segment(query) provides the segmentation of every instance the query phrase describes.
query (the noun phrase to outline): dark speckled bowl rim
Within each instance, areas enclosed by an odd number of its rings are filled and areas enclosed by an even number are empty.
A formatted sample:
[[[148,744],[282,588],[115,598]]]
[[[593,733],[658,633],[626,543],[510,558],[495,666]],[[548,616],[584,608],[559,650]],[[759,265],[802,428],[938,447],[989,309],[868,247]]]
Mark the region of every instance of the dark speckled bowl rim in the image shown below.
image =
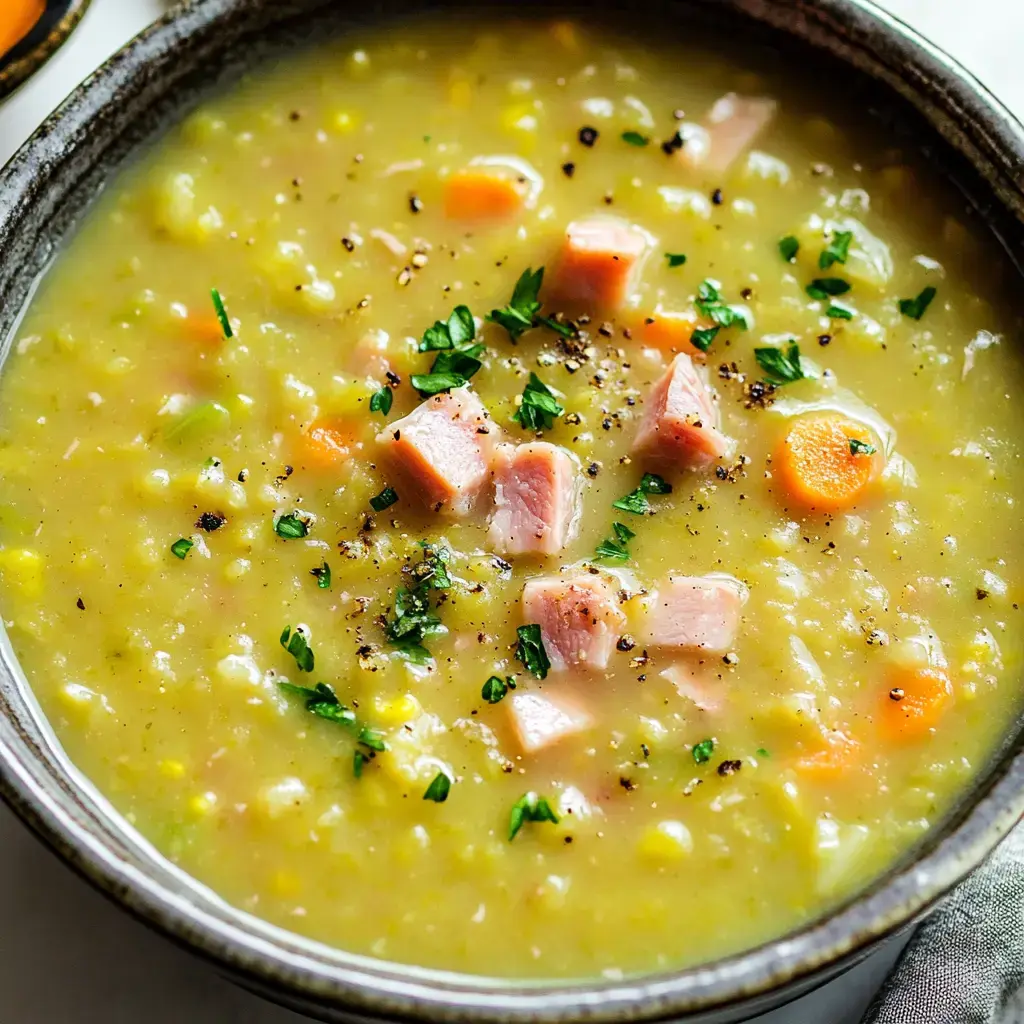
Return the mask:
[[[43,66],[68,39],[81,20],[92,0],[70,0],[66,5],[66,10],[43,37],[34,41],[27,52],[20,52],[24,46],[24,41],[18,44],[10,54],[0,58],[0,100],[5,98]],[[29,32],[29,40],[36,32],[35,28]]]
[[[1024,813],[1024,743],[1020,721],[979,782],[921,848],[866,891],[822,919],[758,948],[699,967],[617,980],[518,983],[393,964],[335,950],[284,931],[231,908],[162,859],[126,825],[63,755],[30,692],[4,635],[0,681],[0,795],[68,863],[127,910],[251,988],[296,1007],[334,1019],[368,1018],[497,1022],[629,1021],[689,1018],[734,1020],[739,1012],[762,1012],[776,1003],[778,990],[806,988],[864,956],[875,945],[917,918],[986,857]],[[897,20],[863,0],[792,0],[693,0],[722,17],[732,8],[859,68],[906,98],[985,181],[992,223],[1019,265],[1024,214],[1024,129],[970,74]],[[148,99],[184,39],[215,48],[217,36],[252,9],[255,0],[202,0],[164,17],[119,53],[69,97],[0,174],[0,304],[3,298],[3,254],[17,252],[18,231],[35,204],[52,214],[49,191],[74,188],[60,177],[68,153],[104,128],[104,113],[135,84]]]

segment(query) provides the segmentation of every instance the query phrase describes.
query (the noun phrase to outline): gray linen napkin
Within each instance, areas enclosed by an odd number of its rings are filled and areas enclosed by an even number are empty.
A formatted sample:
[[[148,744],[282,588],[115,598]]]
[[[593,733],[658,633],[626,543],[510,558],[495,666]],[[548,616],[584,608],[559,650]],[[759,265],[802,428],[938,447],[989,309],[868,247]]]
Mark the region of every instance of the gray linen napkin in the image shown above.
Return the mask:
[[[1018,826],[984,865],[956,889],[918,929],[861,1024],[1013,1024],[1020,1019],[1015,1011],[1009,1019],[1005,1016],[1010,999],[1024,983],[1024,826]]]

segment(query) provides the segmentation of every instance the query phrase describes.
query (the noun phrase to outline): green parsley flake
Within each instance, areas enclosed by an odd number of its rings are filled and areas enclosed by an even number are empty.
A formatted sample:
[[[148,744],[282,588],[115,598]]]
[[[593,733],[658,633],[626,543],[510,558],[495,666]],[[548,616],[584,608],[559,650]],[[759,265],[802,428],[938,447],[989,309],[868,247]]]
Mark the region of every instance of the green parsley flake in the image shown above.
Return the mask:
[[[636,490],[612,503],[614,508],[634,514],[643,515],[651,511],[651,506],[647,498],[648,494],[655,494],[664,495],[672,492],[672,486],[661,477],[655,474],[645,473],[642,478],[640,484]]]
[[[340,701],[332,688],[327,683],[319,682],[312,688],[281,681],[278,685],[281,690],[289,694],[300,697],[304,700],[306,711],[325,720],[348,727],[354,727],[357,720],[355,712]]]
[[[216,288],[211,288],[211,295],[215,311],[218,319],[220,323],[224,338],[230,340],[233,336],[233,331],[224,304],[221,294]]]
[[[515,658],[523,664],[526,669],[538,678],[544,679],[551,667],[542,639],[540,624],[528,624],[517,628],[518,641],[515,652]]]
[[[794,261],[800,247],[799,241],[795,236],[789,235],[779,240],[778,245],[778,249],[784,260],[791,263]]]
[[[503,308],[492,310],[486,319],[505,328],[514,343],[527,330],[535,325],[535,318],[541,307],[538,297],[543,280],[544,268],[540,267],[535,271],[529,268],[522,274],[515,285],[510,303]]]
[[[616,522],[613,525],[614,539],[606,539],[601,542],[596,549],[596,557],[619,560],[625,560],[629,559],[628,542],[636,536],[634,532],[622,523]]]
[[[491,704],[495,704],[501,701],[506,695],[512,681],[512,677],[507,681],[496,675],[491,675],[484,684],[481,691],[481,695],[484,700]]]
[[[330,567],[325,560],[321,566],[309,571],[317,580],[318,589],[330,589],[332,580]]]
[[[707,352],[721,328],[717,325],[711,328],[697,329],[693,331],[690,339],[691,345],[703,352]]]
[[[831,297],[842,295],[850,291],[851,285],[841,278],[829,277],[827,278],[815,278],[805,289],[807,294],[813,299],[824,301]]]
[[[396,655],[416,664],[428,664],[432,659],[432,655],[422,642],[429,636],[446,633],[447,629],[434,612],[431,600],[431,591],[451,588],[451,579],[446,568],[452,554],[445,548],[424,544],[425,555],[423,560],[412,567],[411,573],[416,582],[412,588],[401,588],[395,591],[392,619],[385,623],[385,634],[395,650]]]
[[[526,822],[549,822],[557,825],[559,819],[545,798],[541,798],[534,792],[528,792],[521,797],[512,808],[509,824],[509,841],[513,840]]]
[[[623,141],[632,146],[641,147],[649,145],[649,138],[635,131],[630,130],[622,133],[621,137]]]
[[[376,495],[370,498],[369,502],[374,511],[381,512],[393,505],[399,500],[399,496],[395,490],[390,486],[386,486]]]
[[[877,450],[875,446],[855,438],[849,439],[849,447],[851,455],[856,456],[862,455],[867,456],[875,454]]]
[[[915,299],[899,299],[899,309],[902,315],[919,321],[937,293],[936,287],[928,286],[922,290]]]
[[[370,401],[370,413],[379,412],[385,417],[389,414],[393,403],[393,393],[390,387],[385,385],[372,394]]]
[[[849,307],[837,302],[832,302],[825,311],[826,316],[833,319],[848,320],[852,320],[854,316],[855,311]]]
[[[427,397],[464,386],[467,382],[467,378],[458,373],[446,372],[410,375],[410,381],[413,387],[419,392],[422,397]]]
[[[755,753],[759,756],[767,758],[771,756],[769,752],[764,748],[758,748]]]
[[[853,238],[853,233],[849,231],[835,231],[829,244],[822,252],[819,257],[819,269],[828,270],[836,263],[845,264],[848,257],[848,251]]]
[[[178,558],[184,560],[188,553],[194,545],[192,541],[186,538],[180,538],[170,546],[171,552]]]
[[[306,537],[309,533],[309,525],[307,521],[301,518],[295,513],[280,516],[274,525],[275,533],[283,539],[298,539]]]
[[[737,323],[742,329],[747,329],[748,325],[746,316],[740,311],[722,301],[718,282],[706,278],[698,287],[698,294],[694,305],[701,315],[710,319],[720,327],[727,328]]]
[[[476,331],[475,320],[470,310],[463,304],[453,310],[447,321],[437,321],[432,327],[428,328],[419,344],[419,351],[423,352],[458,348],[474,340]]]
[[[290,626],[286,626],[280,636],[280,644],[294,659],[299,670],[305,672],[313,672],[315,661],[313,651],[309,646],[305,635],[297,629],[293,632]]]
[[[521,404],[512,418],[527,430],[552,429],[555,419],[565,411],[551,390],[531,371],[529,380],[524,389]]]
[[[423,799],[432,801],[438,803],[442,803],[446,801],[450,791],[451,785],[451,779],[445,772],[440,771],[434,778],[424,793]]]
[[[777,386],[791,383],[806,377],[802,368],[799,347],[794,341],[785,349],[772,347],[755,349],[754,352],[757,362],[765,373],[769,382]]]
[[[356,779],[360,779],[362,777],[364,765],[370,759],[361,749],[356,749],[353,758],[353,774]]]
[[[665,255],[669,268],[676,268],[684,265],[687,261],[687,257],[685,254],[677,253],[670,253],[666,252]]]
[[[694,760],[697,764],[703,764],[708,762],[715,748],[715,742],[713,738],[708,738],[694,745],[692,753]]]

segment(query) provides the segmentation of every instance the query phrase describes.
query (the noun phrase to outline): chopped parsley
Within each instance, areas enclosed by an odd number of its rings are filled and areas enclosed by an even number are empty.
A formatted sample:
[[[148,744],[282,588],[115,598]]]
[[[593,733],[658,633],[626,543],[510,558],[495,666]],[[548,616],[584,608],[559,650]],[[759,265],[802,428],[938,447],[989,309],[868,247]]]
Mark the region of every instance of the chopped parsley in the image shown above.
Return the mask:
[[[605,539],[596,547],[596,557],[620,560],[625,560],[629,559],[628,542],[636,536],[634,532],[622,523],[617,522],[613,524],[614,539]]]
[[[485,346],[481,344],[472,344],[454,349],[442,351],[438,353],[431,368],[430,376],[434,377],[448,375],[461,377],[466,382],[483,366],[479,356],[485,352]]]
[[[643,515],[651,511],[651,506],[646,495],[653,494],[668,494],[672,492],[672,486],[661,477],[655,474],[645,473],[642,478],[640,485],[632,492],[612,503],[614,508],[634,514]]]
[[[178,558],[184,560],[187,555],[194,545],[191,540],[183,537],[174,542],[170,547],[172,554]]]
[[[639,147],[647,146],[649,143],[649,138],[635,131],[626,131],[621,134],[621,139],[629,145]]]
[[[475,319],[467,306],[459,305],[453,311],[447,321],[438,321],[428,328],[419,344],[419,352],[438,351],[429,375],[415,375],[412,379],[413,385],[425,396],[462,385],[480,369],[482,364],[478,357],[486,350],[483,344],[474,344],[476,329]],[[459,383],[442,381],[446,378],[462,378]]]
[[[419,344],[419,352],[454,349],[474,340],[476,330],[474,317],[468,307],[461,305],[455,308],[446,321],[438,321],[431,327],[426,330]]]
[[[850,438],[849,443],[850,455],[857,456],[863,455],[868,456],[875,454],[877,450],[875,446],[856,438]]]
[[[784,260],[791,263],[794,261],[800,247],[799,241],[794,235],[786,236],[779,240],[778,245],[778,249]]]
[[[461,387],[467,383],[467,378],[458,373],[448,372],[437,372],[439,373],[420,374],[410,375],[410,381],[413,387],[419,392],[422,397],[427,397]]]
[[[356,779],[361,779],[365,763],[370,759],[372,755],[368,755],[361,750],[357,748],[354,753],[353,760],[353,774]]]
[[[768,750],[764,748],[758,748],[755,753],[759,756],[767,758],[771,756]]]
[[[851,285],[840,277],[815,278],[806,288],[806,292],[811,298],[823,301],[829,298],[845,294],[851,289]]]
[[[697,329],[693,330],[690,340],[692,345],[701,351],[706,352],[710,347],[721,328],[717,325],[711,328]]]
[[[848,320],[852,320],[855,311],[841,303],[833,302],[827,308],[825,312],[826,316],[833,319]]]
[[[516,282],[510,303],[499,309],[493,309],[486,319],[505,328],[514,343],[527,330],[534,326],[535,318],[541,307],[538,296],[543,280],[544,268],[540,267],[535,271],[528,267]]]
[[[233,331],[224,304],[221,294],[217,288],[211,288],[211,296],[214,308],[222,330],[225,339],[229,339],[233,337]]]
[[[542,316],[538,314],[535,318],[536,324],[545,326],[556,333],[563,338],[570,338],[576,336],[578,332],[577,328],[570,324],[563,323],[550,317]]]
[[[332,688],[327,683],[319,682],[312,688],[281,681],[278,686],[287,693],[303,698],[305,709],[316,716],[335,723],[351,727],[356,724],[356,714],[352,709],[340,702]]]
[[[299,630],[292,631],[290,626],[286,626],[280,636],[280,644],[295,660],[296,664],[300,671],[312,672],[315,662],[314,654],[304,634]]]
[[[376,495],[370,498],[369,502],[374,511],[381,512],[393,505],[399,500],[399,496],[395,490],[390,486],[386,486]]]
[[[515,804],[512,809],[509,822],[509,841],[513,840],[526,822],[549,822],[557,825],[559,819],[545,798],[540,798],[535,792],[527,792]]]
[[[526,429],[535,430],[553,428],[555,418],[564,412],[564,408],[558,401],[551,390],[532,371],[522,394],[522,402],[512,418]]]
[[[754,349],[754,354],[759,365],[765,373],[769,382],[777,386],[797,381],[806,377],[801,364],[799,346],[794,341],[786,349],[770,347]]]
[[[518,627],[517,632],[518,641],[515,652],[515,658],[523,664],[526,670],[538,678],[544,679],[551,667],[542,639],[540,624],[529,624]]]
[[[482,698],[492,705],[499,702],[505,697],[508,690],[516,688],[515,676],[510,676],[503,680],[500,676],[491,675],[483,685],[481,692]]]
[[[332,580],[331,571],[328,564],[325,560],[321,566],[309,571],[317,580],[318,589],[330,589]]]
[[[708,738],[694,745],[692,752],[694,760],[697,764],[703,764],[708,762],[715,748],[715,742],[713,738]]]
[[[450,791],[451,785],[451,778],[443,771],[439,771],[427,788],[423,795],[423,799],[432,801],[438,803],[442,803],[446,801]]]
[[[698,294],[694,305],[700,314],[710,319],[720,327],[729,327],[738,323],[742,329],[747,329],[747,320],[744,314],[722,301],[718,283],[710,279],[705,279],[698,287]]]
[[[370,401],[370,412],[379,412],[386,417],[389,413],[392,407],[393,401],[393,393],[390,387],[386,385],[372,394]]]
[[[666,251],[665,256],[669,268],[676,268],[685,265],[687,258],[686,254],[678,253],[667,253]]]
[[[828,270],[836,263],[845,264],[848,256],[849,249],[854,234],[850,231],[834,231],[830,242],[819,256],[819,269]]]
[[[937,292],[936,287],[928,286],[922,290],[915,299],[899,299],[899,309],[902,314],[915,320],[920,320],[926,310],[934,298]]]
[[[296,513],[291,513],[280,516],[274,524],[275,533],[283,539],[298,539],[306,537],[309,533],[309,524]]]
[[[397,589],[394,598],[392,619],[385,622],[385,634],[398,655],[416,664],[427,664],[432,656],[422,642],[429,636],[446,633],[447,629],[434,612],[431,591],[450,589],[451,579],[446,568],[451,556],[447,548],[424,545],[425,557],[408,570],[415,583],[410,587]]]

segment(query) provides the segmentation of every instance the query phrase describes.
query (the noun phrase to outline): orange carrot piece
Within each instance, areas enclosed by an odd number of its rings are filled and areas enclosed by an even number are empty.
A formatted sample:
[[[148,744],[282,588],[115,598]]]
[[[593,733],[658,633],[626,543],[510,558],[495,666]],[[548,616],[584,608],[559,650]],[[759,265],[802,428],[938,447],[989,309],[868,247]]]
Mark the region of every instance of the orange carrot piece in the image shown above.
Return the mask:
[[[855,767],[860,755],[861,748],[859,743],[844,733],[836,731],[828,738],[826,746],[822,749],[809,754],[796,761],[796,769],[804,776],[815,781],[830,781],[846,776]]]
[[[455,172],[444,183],[444,210],[447,218],[470,221],[507,219],[519,212],[523,207],[528,189],[526,185],[513,178],[490,169],[472,167]]]
[[[882,697],[880,720],[881,731],[890,739],[912,739],[922,737],[938,724],[946,708],[953,700],[953,687],[948,675],[941,668],[929,667],[894,670],[889,677],[889,687]]]
[[[666,310],[659,306],[642,321],[639,332],[642,343],[667,353],[677,354],[683,352],[689,355],[704,355],[691,342],[694,329],[714,326],[709,322],[703,323],[693,310],[676,311]]]
[[[212,315],[190,315],[185,322],[188,335],[194,340],[206,346],[212,347],[220,344],[225,340],[222,326],[216,316]]]
[[[340,419],[322,419],[313,423],[302,437],[302,447],[303,465],[307,468],[318,468],[325,469],[334,467],[345,461],[352,455],[358,440],[356,432],[349,423]]]
[[[4,55],[22,40],[36,24],[43,15],[46,5],[44,0],[3,0],[3,13],[0,17],[0,56]]]
[[[778,448],[773,461],[774,474],[794,500],[809,508],[824,511],[838,510],[855,504],[879,473],[881,458],[877,451],[877,439],[866,426],[838,414],[814,414],[794,420]],[[870,446],[868,450],[854,451],[859,446]]]

